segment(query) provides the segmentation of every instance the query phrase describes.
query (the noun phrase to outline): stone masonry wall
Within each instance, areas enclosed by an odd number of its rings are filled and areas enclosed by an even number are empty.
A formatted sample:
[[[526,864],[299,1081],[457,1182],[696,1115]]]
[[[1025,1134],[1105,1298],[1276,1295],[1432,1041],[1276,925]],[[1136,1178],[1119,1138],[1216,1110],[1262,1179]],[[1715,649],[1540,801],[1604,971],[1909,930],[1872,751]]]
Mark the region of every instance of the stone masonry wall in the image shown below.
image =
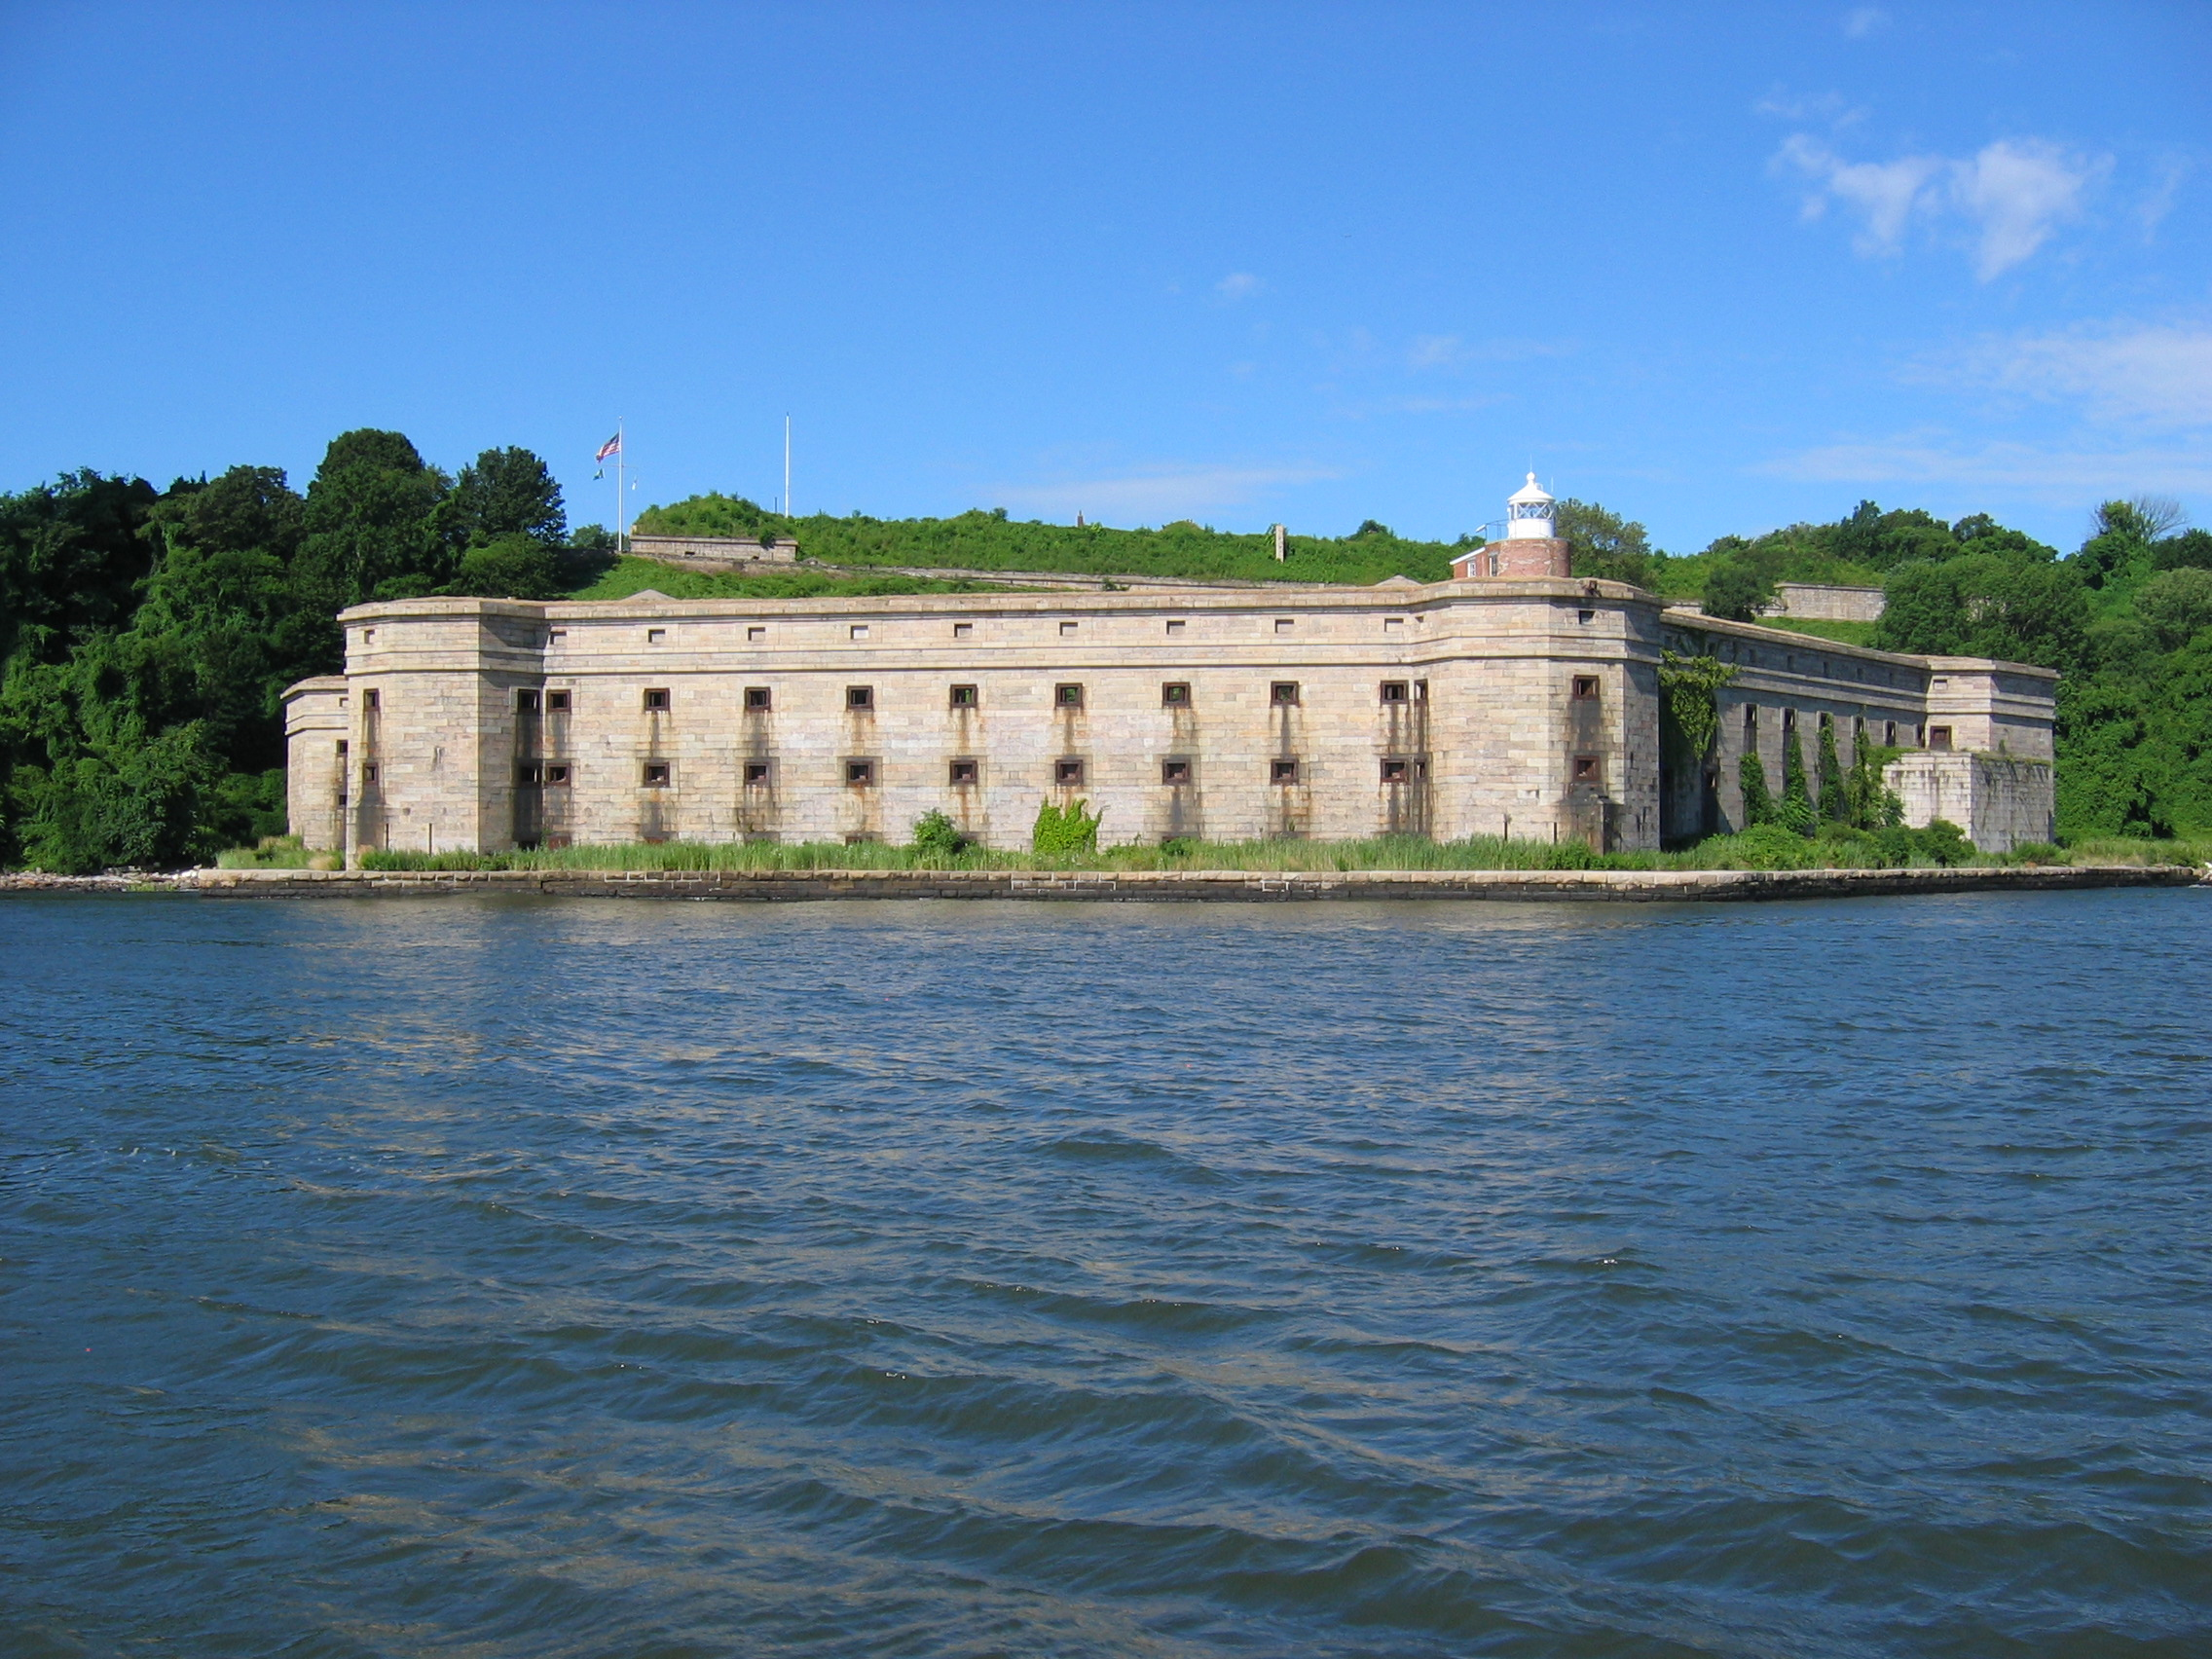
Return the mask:
[[[411,600],[347,611],[346,682],[308,682],[291,693],[295,828],[313,845],[341,845],[316,802],[348,795],[342,845],[430,851],[672,839],[906,839],[920,815],[939,808],[987,846],[1025,847],[1041,802],[1085,799],[1103,814],[1102,839],[1508,835],[1646,849],[1683,827],[1661,822],[1657,668],[1662,645],[1730,661],[1708,829],[1741,823],[1735,767],[1748,727],[1780,793],[1784,709],[1794,710],[1814,771],[1821,714],[1833,717],[1846,766],[1859,741],[1918,743],[1927,718],[1928,662],[1677,612],[1621,584],[1543,578],[1357,589],[959,595],[857,600],[561,603]],[[2047,745],[2048,684],[1991,664],[1958,665],[1959,729],[1974,696],[2032,737],[2038,691]],[[341,736],[349,745],[350,790],[329,773]]]

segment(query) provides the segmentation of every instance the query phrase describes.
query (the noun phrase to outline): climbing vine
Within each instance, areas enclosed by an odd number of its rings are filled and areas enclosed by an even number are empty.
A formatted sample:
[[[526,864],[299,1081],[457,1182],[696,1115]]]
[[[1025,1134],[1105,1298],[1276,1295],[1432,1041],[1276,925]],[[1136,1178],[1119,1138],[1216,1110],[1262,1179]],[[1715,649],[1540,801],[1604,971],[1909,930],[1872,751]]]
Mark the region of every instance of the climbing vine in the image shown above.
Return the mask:
[[[1088,800],[1079,799],[1062,808],[1048,799],[1042,803],[1033,830],[1032,847],[1036,854],[1049,857],[1095,853],[1101,815],[1088,812]]]
[[[1664,648],[1658,675],[1660,688],[1663,742],[1671,757],[1680,764],[1697,765],[1710,754],[1719,730],[1717,691],[1735,679],[1739,670],[1709,655],[1685,656]]]

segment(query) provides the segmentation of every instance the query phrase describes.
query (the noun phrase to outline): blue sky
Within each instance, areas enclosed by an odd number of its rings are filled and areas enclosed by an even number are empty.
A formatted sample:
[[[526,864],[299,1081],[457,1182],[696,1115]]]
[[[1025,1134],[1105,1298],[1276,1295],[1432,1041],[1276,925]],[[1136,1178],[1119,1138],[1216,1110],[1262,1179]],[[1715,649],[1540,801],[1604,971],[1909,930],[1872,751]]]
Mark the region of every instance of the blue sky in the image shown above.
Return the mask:
[[[490,444],[523,443],[553,461],[578,523],[614,512],[590,456],[622,416],[645,504],[714,488],[769,498],[781,489],[781,420],[794,418],[796,507],[892,516],[1001,505],[1020,516],[1344,533],[1370,516],[1412,535],[1453,536],[1494,517],[1524,470],[1643,521],[1671,551],[1874,499],[1953,516],[1983,509],[2071,549],[2099,498],[2161,492],[2212,521],[2212,5],[2085,6],[0,6],[0,488],[86,465],[166,479],[246,461],[283,464],[303,486],[331,434],[358,424],[397,427],[449,468]]]

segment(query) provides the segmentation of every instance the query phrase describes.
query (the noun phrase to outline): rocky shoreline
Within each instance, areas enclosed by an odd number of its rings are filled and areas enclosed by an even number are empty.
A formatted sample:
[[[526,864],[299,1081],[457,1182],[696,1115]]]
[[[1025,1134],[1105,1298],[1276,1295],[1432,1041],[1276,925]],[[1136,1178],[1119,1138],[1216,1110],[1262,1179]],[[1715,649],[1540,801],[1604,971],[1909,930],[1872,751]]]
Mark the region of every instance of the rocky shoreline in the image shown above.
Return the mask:
[[[1157,902],[1266,902],[1330,900],[1444,900],[1720,902],[2208,884],[2212,876],[2198,867],[2112,866],[1771,871],[1670,870],[1520,870],[1189,871],[853,869],[634,871],[572,869],[478,871],[319,871],[300,869],[201,869],[168,873],[120,872],[93,876],[0,875],[0,894],[164,894],[231,898],[387,898],[502,894],[584,898],[617,897],[768,902],[859,899],[955,899]]]

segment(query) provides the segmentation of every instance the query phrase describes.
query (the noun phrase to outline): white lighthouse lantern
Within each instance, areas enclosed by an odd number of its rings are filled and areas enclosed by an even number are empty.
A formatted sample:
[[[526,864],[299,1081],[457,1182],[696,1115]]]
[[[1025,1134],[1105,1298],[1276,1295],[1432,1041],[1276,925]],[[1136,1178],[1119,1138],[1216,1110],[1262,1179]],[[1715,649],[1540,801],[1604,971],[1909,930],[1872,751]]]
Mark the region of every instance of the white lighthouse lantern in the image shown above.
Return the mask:
[[[1529,539],[1549,539],[1555,537],[1554,498],[1540,487],[1531,471],[1524,487],[1509,498],[1509,513],[1506,536],[1508,540]]]

